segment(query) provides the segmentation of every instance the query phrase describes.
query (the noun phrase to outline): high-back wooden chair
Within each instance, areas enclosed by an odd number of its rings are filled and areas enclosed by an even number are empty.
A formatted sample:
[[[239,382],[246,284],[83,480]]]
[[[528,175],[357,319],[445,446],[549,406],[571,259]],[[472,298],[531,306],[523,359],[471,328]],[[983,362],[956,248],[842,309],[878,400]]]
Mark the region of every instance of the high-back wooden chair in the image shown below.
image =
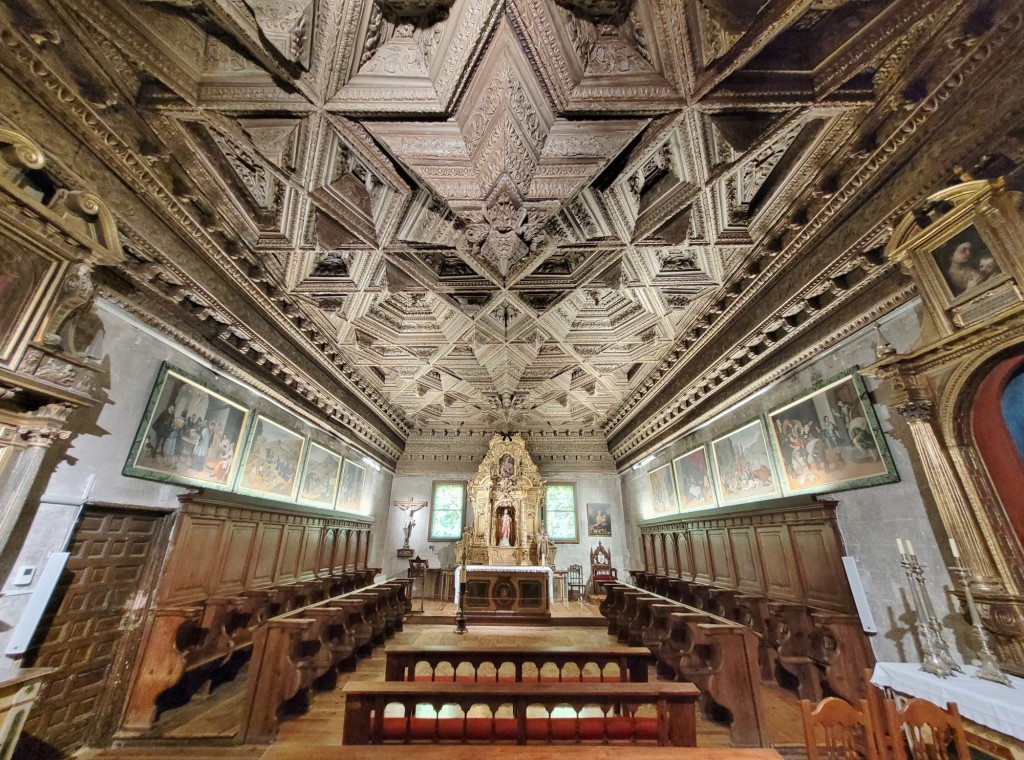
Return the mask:
[[[602,590],[601,581],[607,581],[618,580],[617,569],[612,566],[610,552],[599,541],[597,546],[590,551],[591,573],[591,582],[593,585],[593,590],[596,594]]]
[[[584,601],[586,594],[586,585],[583,579],[582,570],[582,565],[578,564],[571,564],[567,570],[567,580],[569,601]]]
[[[908,749],[910,760],[969,760],[970,756],[962,720],[956,704],[949,702],[945,710],[924,699],[910,699],[903,708],[898,710],[893,702],[886,702],[887,720],[890,732],[895,738],[893,760],[908,760]]]
[[[884,691],[872,682],[873,668],[865,668],[863,672],[863,682],[867,705],[874,730],[876,748],[880,757],[887,760],[893,757],[893,748],[894,738],[889,729],[889,723],[886,708],[887,699]]]
[[[804,727],[805,742],[808,760],[880,760],[876,745],[875,731],[868,705],[864,699],[859,702],[859,710],[840,698],[830,697],[823,700],[814,708],[808,700],[801,700],[801,709]],[[819,730],[824,734],[824,745],[819,746],[818,739]]]

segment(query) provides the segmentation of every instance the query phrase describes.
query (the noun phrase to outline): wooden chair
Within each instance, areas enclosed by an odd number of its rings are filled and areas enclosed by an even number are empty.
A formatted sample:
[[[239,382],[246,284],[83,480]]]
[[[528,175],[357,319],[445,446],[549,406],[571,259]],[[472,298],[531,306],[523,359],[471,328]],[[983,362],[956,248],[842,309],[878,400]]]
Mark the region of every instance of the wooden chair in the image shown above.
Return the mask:
[[[567,582],[569,594],[569,601],[574,601],[574,593],[576,601],[584,601],[586,594],[586,585],[583,579],[582,572],[582,566],[579,564],[573,564],[568,567],[567,574]]]
[[[860,700],[859,710],[843,700],[835,697],[823,699],[814,709],[808,700],[801,700],[801,707],[808,760],[879,760],[871,714],[866,700]],[[819,752],[818,737],[818,728],[824,731],[824,752]]]
[[[618,580],[617,571],[612,565],[610,553],[599,540],[598,545],[590,551],[591,574],[591,581],[595,593],[601,590],[601,581],[609,581]]]
[[[970,756],[962,720],[955,703],[949,702],[946,711],[925,699],[910,699],[900,711],[891,700],[886,703],[887,721],[890,733],[897,739],[893,743],[893,760],[908,760],[908,745],[911,760],[969,760]],[[952,744],[954,752],[949,752]]]

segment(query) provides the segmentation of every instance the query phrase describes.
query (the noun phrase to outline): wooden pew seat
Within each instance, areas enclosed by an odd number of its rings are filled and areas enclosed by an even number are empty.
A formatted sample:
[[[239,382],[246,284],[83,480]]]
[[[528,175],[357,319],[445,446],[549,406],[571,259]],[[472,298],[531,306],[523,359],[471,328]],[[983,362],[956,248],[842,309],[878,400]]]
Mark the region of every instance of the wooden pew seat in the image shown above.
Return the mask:
[[[641,742],[656,743],[658,739],[658,718],[610,716],[606,717],[560,718],[526,718],[527,742]],[[432,743],[436,741],[498,743],[502,742],[515,743],[518,736],[518,721],[514,718],[410,718],[384,718],[383,735],[385,742],[405,742]]]

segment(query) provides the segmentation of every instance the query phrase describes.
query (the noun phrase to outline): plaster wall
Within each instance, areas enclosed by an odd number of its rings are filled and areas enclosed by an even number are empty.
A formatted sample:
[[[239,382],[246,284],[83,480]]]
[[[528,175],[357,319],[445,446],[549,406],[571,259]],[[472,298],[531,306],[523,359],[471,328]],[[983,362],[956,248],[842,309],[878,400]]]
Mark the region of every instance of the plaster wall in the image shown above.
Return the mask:
[[[943,619],[954,657],[971,659],[968,628],[954,607],[951,576],[945,568],[952,563],[947,536],[941,524],[906,423],[888,407],[888,388],[865,376],[865,383],[900,479],[896,483],[819,495],[837,500],[837,518],[847,554],[855,557],[878,633],[871,638],[876,657],[882,661],[920,661],[920,651],[909,624],[914,620],[913,605],[899,560],[895,538],[909,539],[927,570],[928,589],[939,616]],[[621,474],[624,507],[631,527],[628,544],[639,565],[643,561],[639,546],[639,526],[651,500],[648,473],[697,446],[721,436],[807,392],[812,387],[854,367],[863,367],[875,361],[878,336],[871,326],[788,375],[762,393],[697,431],[659,450],[654,460],[639,470],[628,469]],[[879,322],[885,337],[900,353],[916,344],[921,331],[921,305],[917,299]]]
[[[111,303],[99,300],[94,310],[103,327],[89,353],[100,359],[106,371],[103,404],[77,411],[67,427],[75,433],[67,443],[56,443],[49,451],[3,557],[5,583],[0,594],[0,652],[5,648],[12,628],[20,619],[49,554],[66,549],[84,503],[170,511],[178,509],[177,497],[190,488],[123,476],[121,472],[133,443],[162,362],[167,361],[212,388],[335,451],[360,461],[363,455],[331,433],[293,415],[262,394],[215,371],[197,355],[149,329]],[[366,466],[361,517],[383,527],[386,520],[392,474],[386,470],[378,471]],[[11,584],[12,571],[27,565],[38,569],[31,585],[16,587]],[[348,513],[281,504],[280,509],[329,514],[356,516]],[[370,566],[383,557],[383,545],[375,535],[371,541]]]

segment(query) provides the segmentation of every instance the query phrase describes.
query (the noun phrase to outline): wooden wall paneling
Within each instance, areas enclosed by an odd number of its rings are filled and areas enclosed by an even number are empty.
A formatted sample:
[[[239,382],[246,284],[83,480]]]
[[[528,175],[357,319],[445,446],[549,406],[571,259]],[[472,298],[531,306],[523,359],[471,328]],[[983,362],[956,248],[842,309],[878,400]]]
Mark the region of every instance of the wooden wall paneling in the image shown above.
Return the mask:
[[[757,526],[755,533],[760,552],[766,594],[769,598],[784,601],[800,602],[803,595],[788,529],[786,525]]]
[[[179,511],[177,518],[177,527],[168,556],[168,570],[159,596],[161,604],[179,604],[206,598],[212,593],[217,577],[217,567],[222,555],[222,543],[226,521],[219,518],[193,515]]]
[[[276,571],[274,575],[275,584],[281,584],[292,583],[298,579],[298,570],[304,535],[304,525],[288,525],[284,527],[283,539],[280,546],[280,553]]]
[[[687,532],[681,531],[676,535],[678,558],[679,556],[679,577],[684,579],[693,580],[693,567],[691,558],[690,545]]]
[[[306,525],[303,534],[301,554],[299,559],[298,576],[299,580],[308,580],[317,576],[319,571],[321,546],[324,529],[322,525],[318,523]]]
[[[711,567],[713,582],[717,585],[732,588],[736,588],[736,577],[734,567],[729,535],[726,529],[716,528],[707,530],[708,546],[711,558]]]
[[[709,551],[707,529],[700,528],[689,531],[692,550],[693,579],[698,582],[707,583],[713,583],[712,569]]]
[[[273,585],[285,525],[274,523],[260,523],[255,544],[254,558],[250,566],[248,588],[254,588]]]
[[[679,575],[678,535],[675,531],[666,535],[666,549],[668,558],[669,576],[678,577]]]
[[[851,597],[841,563],[839,542],[833,524],[789,525],[797,561],[798,569],[804,590],[804,598],[808,604],[835,610],[848,611],[852,609]]]
[[[744,593],[763,594],[765,590],[760,571],[760,563],[758,559],[758,548],[753,527],[729,528],[729,536],[735,568],[736,588]]]
[[[258,527],[258,523],[253,521],[228,519],[224,521],[224,538],[220,569],[217,575],[217,582],[213,593],[218,596],[236,594],[244,590],[247,579],[247,573],[252,557]]]
[[[334,573],[337,544],[337,539],[338,529],[334,527],[325,527],[323,530],[318,560],[318,575],[330,575]]]
[[[641,545],[643,557],[643,570],[646,572],[653,572],[653,564],[650,557],[649,544],[650,536],[647,534],[641,534]]]
[[[345,529],[343,533],[341,549],[341,566],[342,570],[348,572],[351,568],[351,564],[352,556],[351,552],[352,536],[353,531],[350,529]]]
[[[363,535],[363,546],[361,568],[369,568],[369,560],[372,538],[372,534],[370,530],[362,531]]]

